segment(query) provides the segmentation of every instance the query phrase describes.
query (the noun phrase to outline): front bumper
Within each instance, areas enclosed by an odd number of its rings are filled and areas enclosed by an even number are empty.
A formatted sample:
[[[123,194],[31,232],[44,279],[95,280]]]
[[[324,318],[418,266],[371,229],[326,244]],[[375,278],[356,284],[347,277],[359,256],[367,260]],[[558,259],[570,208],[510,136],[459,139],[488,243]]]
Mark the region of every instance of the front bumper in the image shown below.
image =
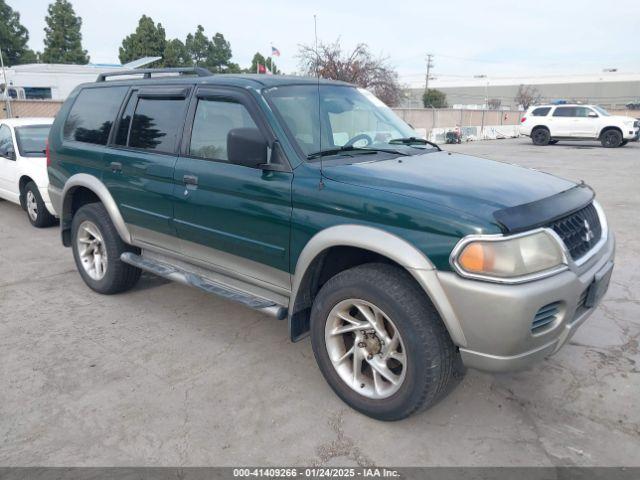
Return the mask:
[[[578,328],[591,314],[596,307],[587,308],[582,305],[585,293],[598,273],[602,271],[613,261],[615,253],[615,241],[613,233],[609,231],[607,240],[596,254],[579,268],[573,268],[543,279],[522,284],[506,285],[466,279],[452,272],[437,272],[439,282],[464,335],[465,343],[459,347],[464,364],[469,367],[487,371],[500,372],[524,369],[557,351],[568,341]],[[558,313],[554,322],[548,328],[532,334],[532,320],[541,307],[558,302]]]

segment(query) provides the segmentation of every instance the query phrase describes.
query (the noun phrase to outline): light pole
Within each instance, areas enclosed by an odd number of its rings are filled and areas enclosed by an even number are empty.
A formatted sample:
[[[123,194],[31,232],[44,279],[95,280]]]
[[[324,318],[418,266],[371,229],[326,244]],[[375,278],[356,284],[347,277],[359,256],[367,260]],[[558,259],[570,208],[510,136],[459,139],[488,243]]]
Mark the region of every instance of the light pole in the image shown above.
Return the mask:
[[[0,66],[2,70],[3,79],[5,87],[4,92],[6,104],[6,112],[7,118],[11,118],[12,115],[9,92],[9,86],[7,80],[5,68],[3,58],[2,50],[0,48]]]

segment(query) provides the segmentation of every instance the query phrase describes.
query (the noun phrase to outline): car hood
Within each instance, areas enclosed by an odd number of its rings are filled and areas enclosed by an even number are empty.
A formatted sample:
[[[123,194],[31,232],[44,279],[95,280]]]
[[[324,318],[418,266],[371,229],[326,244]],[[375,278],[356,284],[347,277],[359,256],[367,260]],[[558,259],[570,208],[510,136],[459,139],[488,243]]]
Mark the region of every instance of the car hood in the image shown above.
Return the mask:
[[[605,118],[610,120],[628,123],[638,121],[634,118],[629,116],[611,115],[613,116],[605,117]]]
[[[442,151],[384,160],[338,165],[324,165],[323,172],[327,178],[344,183],[367,187],[423,200],[431,204],[470,214],[489,223],[497,223],[493,215],[496,211],[538,201],[576,187],[575,183],[541,172],[506,163],[465,155]]]

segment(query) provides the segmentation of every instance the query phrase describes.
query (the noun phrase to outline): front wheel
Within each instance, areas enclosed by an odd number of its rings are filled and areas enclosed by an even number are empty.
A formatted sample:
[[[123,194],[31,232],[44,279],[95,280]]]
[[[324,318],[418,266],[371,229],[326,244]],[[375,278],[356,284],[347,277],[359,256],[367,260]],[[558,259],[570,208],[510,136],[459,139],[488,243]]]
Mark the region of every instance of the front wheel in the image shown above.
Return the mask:
[[[322,287],[313,304],[311,316],[311,339],[316,360],[323,375],[336,394],[351,407],[371,417],[382,420],[399,420],[430,406],[451,389],[458,372],[462,371],[460,358],[440,317],[426,295],[407,272],[389,264],[365,264],[340,273],[333,277]]]
[[[104,206],[98,202],[82,206],[75,214],[72,221],[72,246],[75,262],[78,270],[85,283],[96,292],[104,294],[112,294],[126,291],[135,285],[141,274],[141,270],[121,261],[120,256],[123,252],[134,251],[134,248],[124,243],[118,234]]]
[[[603,147],[608,148],[615,148],[621,146],[623,139],[621,132],[617,130],[612,129],[604,132],[601,137],[601,143]]]

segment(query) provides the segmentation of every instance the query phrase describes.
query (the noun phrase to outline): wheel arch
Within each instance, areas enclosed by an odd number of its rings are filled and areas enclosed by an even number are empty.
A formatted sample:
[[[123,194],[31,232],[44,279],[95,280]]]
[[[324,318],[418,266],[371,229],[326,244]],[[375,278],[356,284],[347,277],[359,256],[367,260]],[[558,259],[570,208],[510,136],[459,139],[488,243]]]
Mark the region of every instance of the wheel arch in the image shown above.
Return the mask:
[[[603,127],[600,131],[598,138],[602,139],[602,135],[606,132],[610,130],[616,130],[621,134],[623,141],[624,139],[624,134],[621,128],[617,126],[613,125],[610,125]]]
[[[74,214],[82,205],[98,201],[103,204],[109,215],[119,235],[124,242],[130,244],[131,242],[131,237],[120,211],[115,201],[105,185],[96,177],[82,173],[71,176],[65,184],[62,195],[62,205],[60,215],[60,221],[63,245],[67,246],[71,246],[71,222]]]
[[[291,339],[296,341],[306,337],[309,331],[311,305],[318,291],[326,280],[339,272],[355,266],[373,261],[379,261],[394,264],[408,272],[427,295],[438,311],[451,337],[455,344],[464,346],[466,343],[461,326],[440,284],[435,267],[428,257],[404,239],[378,228],[360,225],[339,225],[322,230],[309,240],[298,258],[292,280],[292,294],[290,299],[288,316]]]
[[[25,195],[25,189],[27,184],[31,182],[35,183],[32,177],[27,174],[21,174],[18,184],[19,190],[18,189],[19,195],[19,201],[22,208],[26,210]]]

